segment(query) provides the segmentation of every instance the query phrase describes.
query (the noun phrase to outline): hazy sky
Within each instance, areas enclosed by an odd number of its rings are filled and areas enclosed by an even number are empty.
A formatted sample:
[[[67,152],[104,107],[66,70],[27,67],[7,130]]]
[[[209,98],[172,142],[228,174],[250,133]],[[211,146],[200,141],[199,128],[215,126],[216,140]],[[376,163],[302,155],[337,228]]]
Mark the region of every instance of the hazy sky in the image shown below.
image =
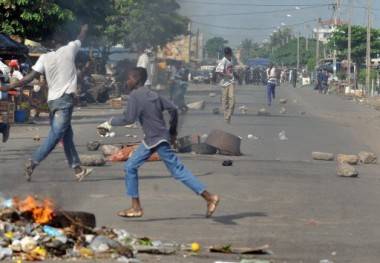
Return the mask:
[[[279,26],[283,23],[290,26],[296,32],[300,31],[303,35],[310,34],[312,30],[316,25],[316,21],[310,21],[315,20],[319,17],[323,19],[328,19],[332,18],[333,12],[332,7],[328,5],[336,1],[332,0],[178,0],[181,6],[181,13],[190,17],[193,22],[193,30],[200,29],[200,31],[205,33],[206,37],[221,36],[228,40],[232,46],[237,46],[243,39],[248,38],[260,42],[269,37],[275,28]],[[353,0],[353,23],[364,25],[366,24],[366,8],[367,0]],[[380,0],[372,0],[374,9],[373,14],[373,19],[374,27],[380,28]],[[349,7],[350,0],[341,0],[342,4],[341,12],[341,18],[348,21],[349,15]]]

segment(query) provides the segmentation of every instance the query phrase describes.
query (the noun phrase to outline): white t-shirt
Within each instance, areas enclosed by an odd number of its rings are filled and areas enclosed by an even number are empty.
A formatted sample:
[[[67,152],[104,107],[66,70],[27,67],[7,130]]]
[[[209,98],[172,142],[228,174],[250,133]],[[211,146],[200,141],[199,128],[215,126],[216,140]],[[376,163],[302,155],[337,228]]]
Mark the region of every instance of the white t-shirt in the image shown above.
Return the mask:
[[[22,73],[18,70],[14,70],[12,75],[10,72],[9,77],[11,78],[15,78],[19,80],[23,79],[23,77]]]
[[[267,72],[268,82],[275,83],[277,82],[277,79],[276,68],[274,67],[270,70],[268,67]]]
[[[32,68],[35,71],[45,75],[48,86],[48,101],[54,100],[59,98],[66,94],[75,94],[77,91],[77,73],[75,63],[75,58],[81,46],[81,42],[78,40],[68,43],[68,45],[62,47],[55,51],[44,54],[40,57],[36,63]]]
[[[148,77],[146,82],[145,85],[149,85],[148,86],[152,84],[151,75],[152,77],[152,64],[149,57],[146,53],[144,53],[139,56],[137,64],[137,67],[141,67],[146,69],[147,71]]]
[[[225,57],[219,62],[219,63],[216,68],[216,73],[221,73],[225,75],[232,75],[232,78],[225,76],[222,80],[220,84],[221,86],[226,87],[234,83],[233,69],[233,65],[232,62]]]

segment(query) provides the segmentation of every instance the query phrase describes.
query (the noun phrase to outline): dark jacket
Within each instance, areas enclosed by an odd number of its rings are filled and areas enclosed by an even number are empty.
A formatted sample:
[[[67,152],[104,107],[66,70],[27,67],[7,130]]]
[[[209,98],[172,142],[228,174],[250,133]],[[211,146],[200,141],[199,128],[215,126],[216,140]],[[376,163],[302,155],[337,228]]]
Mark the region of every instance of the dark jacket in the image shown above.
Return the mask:
[[[163,142],[170,142],[170,137],[177,134],[178,113],[177,108],[172,102],[160,96],[155,92],[146,87],[140,87],[132,91],[129,97],[123,116],[112,118],[111,125],[116,126],[122,126],[132,124],[139,121],[145,134],[145,137],[143,143],[147,148],[151,149]],[[170,120],[169,122],[170,126],[169,131],[166,127],[163,112],[168,111],[170,115]]]

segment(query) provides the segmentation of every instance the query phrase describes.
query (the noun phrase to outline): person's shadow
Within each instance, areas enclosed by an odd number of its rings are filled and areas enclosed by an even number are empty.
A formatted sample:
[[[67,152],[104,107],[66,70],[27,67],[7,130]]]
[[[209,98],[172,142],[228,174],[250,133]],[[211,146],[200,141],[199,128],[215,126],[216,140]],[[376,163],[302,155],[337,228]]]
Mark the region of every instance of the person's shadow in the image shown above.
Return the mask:
[[[237,225],[239,224],[235,221],[237,220],[245,218],[258,217],[267,217],[267,214],[262,212],[245,212],[241,213],[233,214],[228,215],[214,216],[210,219],[215,222],[220,223],[226,225]],[[205,219],[205,215],[196,214],[195,215],[188,217],[175,217],[165,218],[143,219],[137,219],[133,220],[129,219],[124,219],[130,222],[151,222],[172,221],[180,220],[201,219]]]

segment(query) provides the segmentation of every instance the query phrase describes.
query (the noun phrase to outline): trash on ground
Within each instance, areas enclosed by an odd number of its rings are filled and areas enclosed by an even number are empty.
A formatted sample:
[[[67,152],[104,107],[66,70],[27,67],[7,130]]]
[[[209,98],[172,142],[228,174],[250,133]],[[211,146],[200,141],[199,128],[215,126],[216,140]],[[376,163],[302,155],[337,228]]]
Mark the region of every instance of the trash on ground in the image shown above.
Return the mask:
[[[189,109],[196,110],[203,110],[205,107],[205,102],[206,101],[203,100],[199,101],[187,104],[187,106]]]
[[[0,260],[9,260],[16,259],[21,261],[66,260],[71,261],[75,260],[110,261],[137,263],[141,261],[133,258],[139,253],[145,253],[161,255],[172,255],[190,246],[173,243],[164,243],[160,241],[154,241],[147,238],[138,238],[123,229],[114,229],[106,227],[96,228],[95,215],[83,212],[73,212],[58,210],[50,200],[41,200],[31,196],[22,200],[18,198],[3,199],[2,203],[6,202],[12,205],[10,207],[2,205],[0,209],[0,251]],[[192,243],[190,247],[192,252],[200,252],[201,246],[197,243]]]
[[[286,108],[282,107],[280,110],[280,114],[286,114],[287,112]]]
[[[337,175],[343,177],[358,177],[359,173],[356,169],[356,168],[351,165],[347,163],[339,163],[337,167]]]
[[[213,253],[233,254],[250,255],[265,255],[272,254],[272,253],[269,249],[269,245],[265,245],[256,247],[246,248],[234,247],[231,245],[223,245],[221,246],[214,246],[209,249],[210,252]]]
[[[256,136],[252,134],[248,134],[247,138],[251,140],[259,140],[259,137]]]
[[[243,114],[247,114],[248,110],[248,107],[245,105],[243,105],[239,107],[239,111]]]
[[[333,153],[319,152],[312,152],[312,159],[315,160],[329,161],[333,161],[335,158],[334,154]]]
[[[221,130],[213,130],[211,132],[206,140],[206,143],[218,149],[219,153],[223,155],[240,156],[242,155],[240,148],[241,144],[241,139],[238,137],[232,134],[225,132]]]
[[[266,110],[268,109],[262,108],[258,111],[258,115],[261,116],[268,116],[271,114]]]
[[[186,135],[188,136],[184,136],[177,139],[177,148],[178,152],[183,153],[190,153],[192,150],[192,145],[194,144],[198,144],[202,141],[200,141],[200,136],[198,135]]]
[[[284,98],[279,100],[280,104],[287,104],[288,100],[289,99]]]
[[[377,162],[377,158],[376,154],[370,152],[362,151],[358,154],[361,163],[366,164],[376,164]]]
[[[209,92],[209,97],[216,97],[217,94],[213,92],[211,92],[210,94]]]
[[[80,155],[81,164],[84,166],[103,166],[107,163],[106,162],[105,158],[101,155]]]
[[[225,167],[232,166],[233,166],[233,161],[231,160],[224,160],[222,164],[222,166],[227,166]]]
[[[191,151],[196,154],[212,155],[217,153],[217,149],[214,147],[206,143],[200,143],[196,144],[192,144],[191,147]]]
[[[278,135],[279,140],[283,141],[288,140],[288,136],[287,138],[286,133],[283,129]]]
[[[98,126],[97,127],[97,133],[102,137],[110,137],[111,132],[112,128],[112,127],[109,122],[105,122],[103,123]]]
[[[35,142],[39,142],[41,139],[40,135],[35,135],[33,138],[33,139]]]
[[[102,144],[98,141],[90,141],[87,143],[87,147],[88,151],[97,151],[101,145]]]
[[[338,163],[347,163],[351,165],[357,165],[359,161],[359,156],[355,155],[338,154],[336,158]]]
[[[121,148],[120,146],[110,145],[102,145],[100,148],[100,149],[102,152],[104,156],[109,156],[114,154],[120,150]]]

